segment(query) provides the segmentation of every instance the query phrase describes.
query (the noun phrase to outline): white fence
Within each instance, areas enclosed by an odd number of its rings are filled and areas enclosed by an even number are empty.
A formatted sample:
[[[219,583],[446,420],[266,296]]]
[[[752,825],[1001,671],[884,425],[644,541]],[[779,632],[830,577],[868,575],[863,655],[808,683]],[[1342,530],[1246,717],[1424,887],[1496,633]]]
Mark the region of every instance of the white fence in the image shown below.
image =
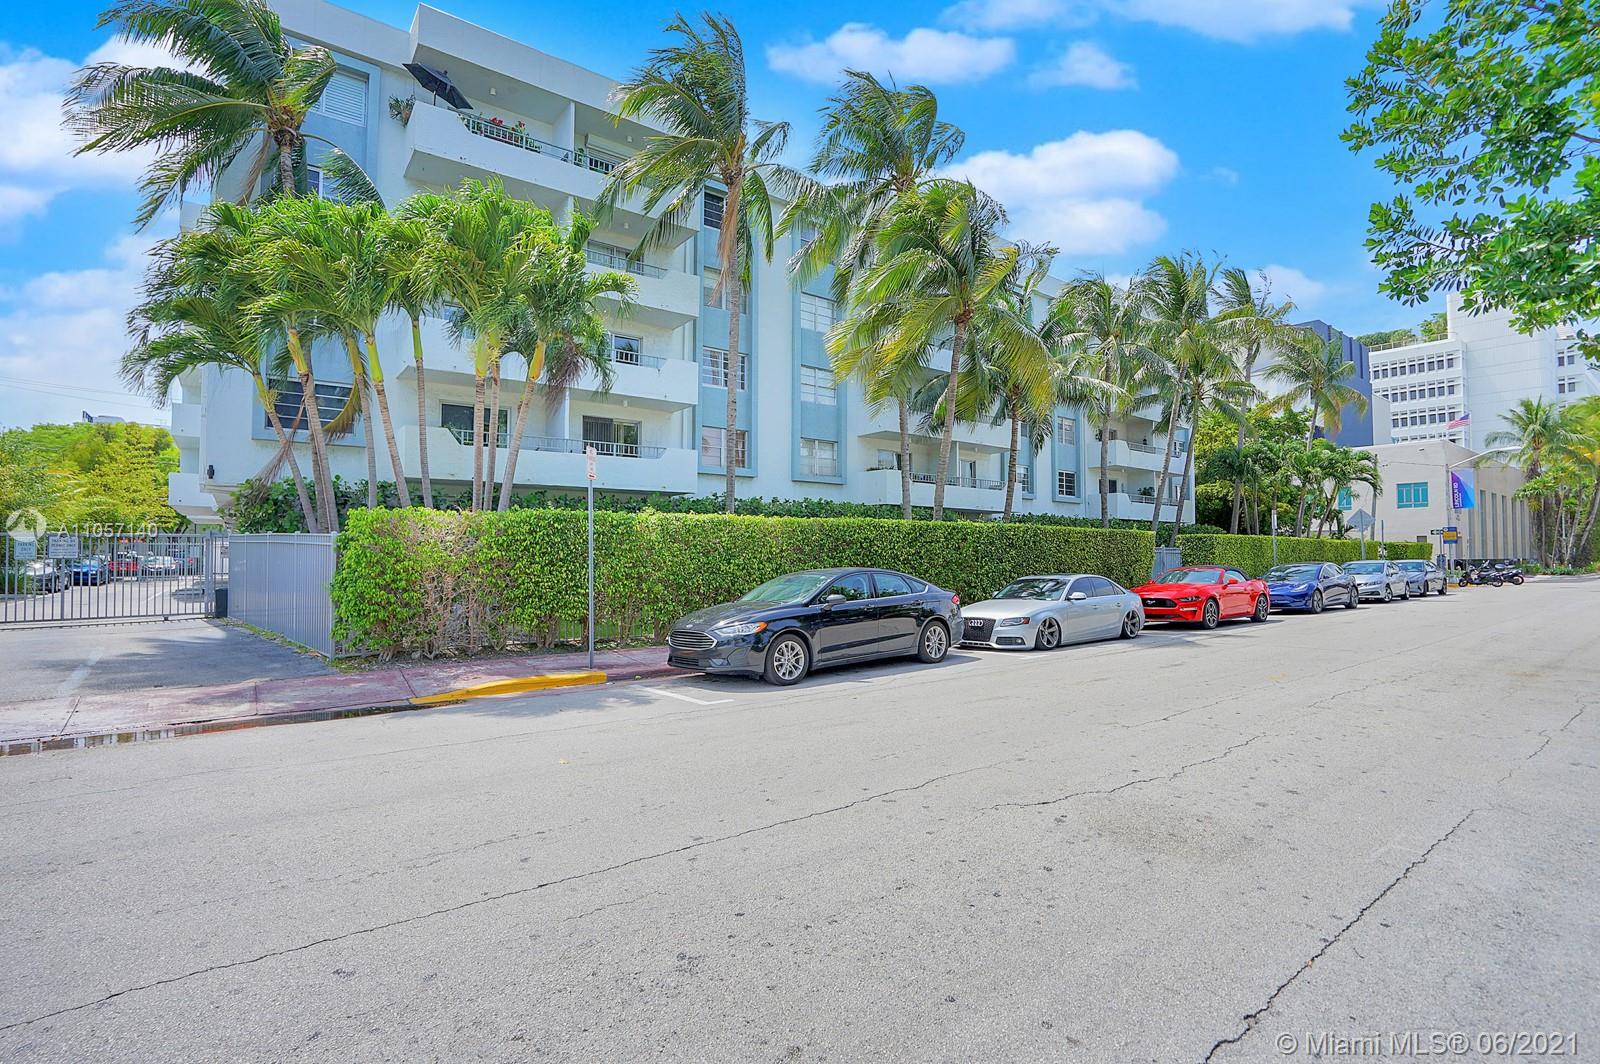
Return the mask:
[[[236,534],[229,537],[228,616],[292,640],[329,657],[335,656],[330,588],[335,568],[335,535],[329,534],[281,533]]]

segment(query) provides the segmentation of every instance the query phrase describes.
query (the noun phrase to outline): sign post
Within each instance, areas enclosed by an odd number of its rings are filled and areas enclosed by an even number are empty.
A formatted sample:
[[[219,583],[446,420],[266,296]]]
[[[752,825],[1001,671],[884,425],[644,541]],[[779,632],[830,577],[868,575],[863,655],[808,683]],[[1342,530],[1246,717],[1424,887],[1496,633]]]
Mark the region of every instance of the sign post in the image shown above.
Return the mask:
[[[585,446],[587,501],[587,598],[588,602],[587,617],[587,666],[590,671],[594,671],[595,663],[594,641],[595,637],[595,579],[594,556],[594,485],[597,474],[597,452],[593,444]]]
[[[1367,554],[1367,545],[1368,533],[1375,523],[1373,516],[1364,509],[1358,509],[1351,515],[1350,524],[1358,533],[1358,539],[1360,546],[1360,555],[1362,560],[1366,560]]]
[[[1271,511],[1271,542],[1272,564],[1275,568],[1278,563],[1277,538],[1277,531],[1278,525],[1276,504],[1275,501]]]

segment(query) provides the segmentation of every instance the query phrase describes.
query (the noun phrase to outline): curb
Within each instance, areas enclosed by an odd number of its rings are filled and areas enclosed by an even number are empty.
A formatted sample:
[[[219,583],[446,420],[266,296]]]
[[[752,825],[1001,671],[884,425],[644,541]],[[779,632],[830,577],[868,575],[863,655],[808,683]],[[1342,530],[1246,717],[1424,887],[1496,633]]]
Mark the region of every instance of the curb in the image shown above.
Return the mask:
[[[454,690],[410,698],[409,704],[421,707],[455,703],[477,698],[492,697],[566,687],[607,683],[607,674],[599,671],[579,671],[581,672],[546,674],[510,678],[485,682]]]
[[[563,687],[622,682],[683,674],[681,670],[663,664],[631,670],[625,675],[586,672],[517,678],[477,685],[448,693],[450,700],[425,702],[416,700],[359,706],[332,707],[208,720],[155,724],[120,730],[0,741],[0,758],[55,751],[111,746],[280,725],[315,722],[412,711],[461,702],[473,697],[485,697],[478,689],[562,678],[565,682],[528,686],[523,690],[534,691]],[[516,693],[503,689],[489,694]],[[443,694],[421,698],[440,700]]]

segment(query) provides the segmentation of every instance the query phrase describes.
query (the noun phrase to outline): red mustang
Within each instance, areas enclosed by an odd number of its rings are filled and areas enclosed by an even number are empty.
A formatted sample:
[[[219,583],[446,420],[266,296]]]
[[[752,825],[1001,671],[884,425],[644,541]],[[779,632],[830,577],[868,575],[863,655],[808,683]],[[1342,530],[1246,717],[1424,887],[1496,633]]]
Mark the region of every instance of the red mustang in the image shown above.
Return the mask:
[[[1195,566],[1169,570],[1157,580],[1132,589],[1132,593],[1140,597],[1148,620],[1164,620],[1195,623],[1207,629],[1214,629],[1222,619],[1247,617],[1258,623],[1267,620],[1270,608],[1268,587],[1262,580],[1248,578],[1236,569],[1208,566]]]

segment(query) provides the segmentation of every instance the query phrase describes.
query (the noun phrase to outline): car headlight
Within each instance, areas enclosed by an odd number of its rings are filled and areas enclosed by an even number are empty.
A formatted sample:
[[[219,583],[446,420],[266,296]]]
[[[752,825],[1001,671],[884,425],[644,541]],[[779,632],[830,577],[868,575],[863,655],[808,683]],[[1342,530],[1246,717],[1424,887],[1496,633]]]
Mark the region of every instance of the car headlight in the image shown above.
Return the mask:
[[[733,624],[712,629],[710,634],[721,639],[735,638],[752,635],[762,631],[767,627],[767,622],[745,622]]]
[[[999,619],[996,623],[997,627],[1026,625],[1031,623],[1031,617],[1024,616]]]
[[[1202,596],[1187,596],[1176,599],[1180,603],[1191,603],[1199,601]]]

